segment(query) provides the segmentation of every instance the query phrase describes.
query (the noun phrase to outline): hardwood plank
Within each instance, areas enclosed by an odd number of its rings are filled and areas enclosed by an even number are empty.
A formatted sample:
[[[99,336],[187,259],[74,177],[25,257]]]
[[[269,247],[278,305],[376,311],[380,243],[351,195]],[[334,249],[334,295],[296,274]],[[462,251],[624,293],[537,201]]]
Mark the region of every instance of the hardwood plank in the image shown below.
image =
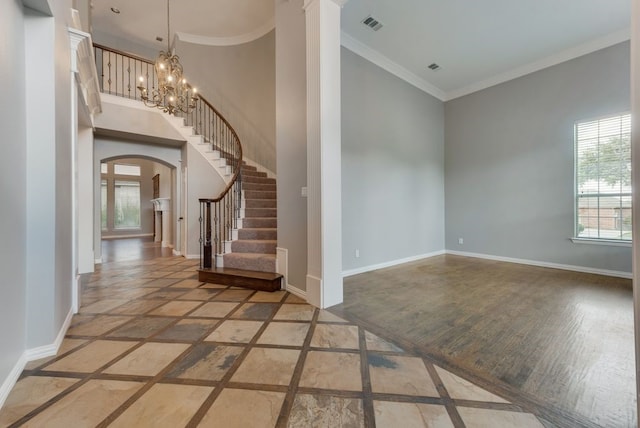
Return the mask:
[[[406,346],[412,346],[444,366],[458,369],[480,384],[501,393],[516,394],[548,409],[550,418],[559,417],[597,426],[636,427],[632,289],[631,280],[448,255],[345,278],[344,303],[331,309],[338,315],[365,323],[366,327]]]

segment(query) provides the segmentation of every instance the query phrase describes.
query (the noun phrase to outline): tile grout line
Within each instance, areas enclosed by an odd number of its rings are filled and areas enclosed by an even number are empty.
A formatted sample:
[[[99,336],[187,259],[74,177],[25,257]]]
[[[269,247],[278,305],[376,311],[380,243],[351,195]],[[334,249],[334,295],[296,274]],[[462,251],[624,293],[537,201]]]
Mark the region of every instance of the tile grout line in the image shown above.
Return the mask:
[[[277,428],[287,428],[295,400],[295,399],[298,394],[299,385],[312,339],[317,324],[320,311],[318,308],[314,308],[314,311],[307,334],[301,348],[300,354],[289,383],[289,388],[284,400],[277,420],[275,426]]]
[[[376,428],[375,413],[372,388],[370,374],[368,359],[368,350],[366,344],[365,330],[360,326],[358,326],[358,336],[360,351],[360,359],[362,382],[362,402],[365,428]]]
[[[466,426],[461,416],[458,411],[453,399],[450,396],[444,384],[438,374],[433,364],[425,358],[421,358],[443,402],[443,404],[455,428],[465,428]]]

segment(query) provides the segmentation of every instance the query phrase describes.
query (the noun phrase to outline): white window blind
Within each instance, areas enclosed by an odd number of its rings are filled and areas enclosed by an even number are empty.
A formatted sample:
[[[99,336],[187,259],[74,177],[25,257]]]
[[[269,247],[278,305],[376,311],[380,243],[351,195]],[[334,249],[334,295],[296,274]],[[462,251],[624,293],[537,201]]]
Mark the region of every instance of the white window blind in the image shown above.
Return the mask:
[[[575,236],[581,238],[628,241],[632,239],[631,216],[631,114],[626,114],[581,122],[575,124],[576,224]]]

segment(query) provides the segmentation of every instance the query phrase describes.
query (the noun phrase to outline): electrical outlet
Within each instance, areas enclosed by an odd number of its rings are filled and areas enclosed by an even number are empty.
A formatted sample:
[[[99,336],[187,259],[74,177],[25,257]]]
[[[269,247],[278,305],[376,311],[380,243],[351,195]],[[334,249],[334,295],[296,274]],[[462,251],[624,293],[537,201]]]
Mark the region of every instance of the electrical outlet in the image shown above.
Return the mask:
[[[463,238],[459,238],[458,240],[458,244],[461,245],[463,245],[464,241]]]
[[[360,253],[359,249],[355,249],[355,258],[359,258],[360,257]]]

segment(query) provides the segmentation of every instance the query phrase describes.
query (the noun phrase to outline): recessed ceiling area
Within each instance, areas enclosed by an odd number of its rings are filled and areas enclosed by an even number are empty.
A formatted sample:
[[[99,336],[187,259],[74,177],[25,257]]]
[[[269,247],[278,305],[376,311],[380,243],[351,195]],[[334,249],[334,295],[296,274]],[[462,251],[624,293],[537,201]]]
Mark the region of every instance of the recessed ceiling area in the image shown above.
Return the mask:
[[[342,10],[342,42],[344,46],[364,56],[420,88],[443,100],[451,99],[626,40],[630,33],[631,0],[486,0],[473,2],[466,0],[348,0]],[[182,41],[214,45],[229,45],[248,42],[262,36],[274,28],[274,0],[171,0],[171,28]],[[156,48],[166,47],[166,1],[162,0],[93,0],[93,26],[96,31]],[[384,25],[376,31],[363,23],[369,16]],[[435,62],[440,67],[436,73],[428,67]],[[155,41],[157,35],[165,39],[163,43]],[[121,14],[113,14],[111,7],[120,10]]]

